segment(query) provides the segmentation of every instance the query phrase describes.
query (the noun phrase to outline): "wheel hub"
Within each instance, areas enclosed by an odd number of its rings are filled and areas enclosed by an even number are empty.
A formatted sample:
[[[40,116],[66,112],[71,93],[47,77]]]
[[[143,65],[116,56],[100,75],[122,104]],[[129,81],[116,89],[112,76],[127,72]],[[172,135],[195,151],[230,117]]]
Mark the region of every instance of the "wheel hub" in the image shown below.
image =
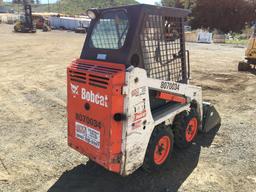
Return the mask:
[[[188,124],[186,131],[186,140],[187,142],[191,142],[195,137],[197,132],[198,127],[198,123],[196,118],[195,117],[191,119]]]
[[[169,154],[171,146],[171,142],[169,137],[167,136],[162,136],[164,137],[160,138],[155,147],[154,156],[154,162],[159,165],[164,163]]]

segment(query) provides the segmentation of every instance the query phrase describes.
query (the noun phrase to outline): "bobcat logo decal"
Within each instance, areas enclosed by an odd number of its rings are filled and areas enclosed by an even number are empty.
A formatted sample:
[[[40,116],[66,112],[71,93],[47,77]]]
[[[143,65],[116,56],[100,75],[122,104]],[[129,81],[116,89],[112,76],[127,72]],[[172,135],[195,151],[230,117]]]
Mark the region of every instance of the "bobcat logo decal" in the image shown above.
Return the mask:
[[[77,85],[75,85],[71,83],[71,90],[73,94],[79,94],[78,91],[79,86]]]

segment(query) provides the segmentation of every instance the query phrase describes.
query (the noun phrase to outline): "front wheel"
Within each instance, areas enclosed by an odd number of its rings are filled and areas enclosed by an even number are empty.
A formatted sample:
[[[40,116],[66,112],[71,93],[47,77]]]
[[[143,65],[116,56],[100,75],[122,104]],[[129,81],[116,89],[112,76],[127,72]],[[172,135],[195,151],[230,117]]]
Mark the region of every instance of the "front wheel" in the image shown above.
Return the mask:
[[[147,149],[145,158],[143,166],[146,170],[154,171],[159,169],[170,162],[172,150],[173,148],[173,143],[174,137],[172,132],[170,128],[166,126],[162,125],[158,125],[153,132]]]
[[[174,130],[174,137],[175,145],[179,148],[183,149],[184,148],[188,148],[196,138],[198,132],[199,120],[197,113],[193,108],[190,112],[185,111],[180,114],[175,118],[173,130]]]

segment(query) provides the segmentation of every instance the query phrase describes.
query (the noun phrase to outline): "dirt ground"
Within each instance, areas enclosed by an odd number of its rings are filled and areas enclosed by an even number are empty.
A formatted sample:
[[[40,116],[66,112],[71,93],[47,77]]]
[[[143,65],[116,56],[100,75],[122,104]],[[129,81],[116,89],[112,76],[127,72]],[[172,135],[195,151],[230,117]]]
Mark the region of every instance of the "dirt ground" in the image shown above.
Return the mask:
[[[215,129],[208,134],[200,134],[196,142],[191,148],[182,151],[175,149],[171,167],[160,172],[148,173],[140,169],[133,174],[125,178],[109,172],[91,162],[87,162],[87,158],[67,146],[66,96],[66,66],[73,59],[79,56],[84,40],[84,35],[71,32],[55,31],[47,33],[39,32],[35,34],[16,34],[12,32],[12,26],[0,24],[0,191],[46,191],[55,192],[84,191],[88,192],[147,191],[153,192],[194,191],[201,191],[214,192],[225,191],[229,192],[238,191],[256,192],[256,78],[256,74],[252,72],[244,73],[237,72],[237,62],[243,58],[245,48],[228,45],[188,44],[186,48],[190,49],[192,73],[192,83],[203,87],[204,99],[215,104],[222,117],[222,124],[219,130]]]

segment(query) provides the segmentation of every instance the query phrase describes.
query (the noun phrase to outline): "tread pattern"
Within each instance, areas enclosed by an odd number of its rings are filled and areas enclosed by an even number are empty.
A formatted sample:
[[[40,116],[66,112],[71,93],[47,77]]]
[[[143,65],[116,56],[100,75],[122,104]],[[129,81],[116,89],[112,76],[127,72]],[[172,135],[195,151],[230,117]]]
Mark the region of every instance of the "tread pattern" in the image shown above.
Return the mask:
[[[148,171],[153,171],[158,170],[165,166],[169,164],[173,147],[174,141],[174,136],[172,131],[170,127],[163,125],[158,125],[154,130],[152,134],[147,148],[146,155],[144,161],[143,168],[147,170]],[[154,152],[156,144],[161,137],[166,135],[170,137],[171,143],[171,147],[167,158],[165,162],[161,165],[159,165],[155,164],[154,159]]]

